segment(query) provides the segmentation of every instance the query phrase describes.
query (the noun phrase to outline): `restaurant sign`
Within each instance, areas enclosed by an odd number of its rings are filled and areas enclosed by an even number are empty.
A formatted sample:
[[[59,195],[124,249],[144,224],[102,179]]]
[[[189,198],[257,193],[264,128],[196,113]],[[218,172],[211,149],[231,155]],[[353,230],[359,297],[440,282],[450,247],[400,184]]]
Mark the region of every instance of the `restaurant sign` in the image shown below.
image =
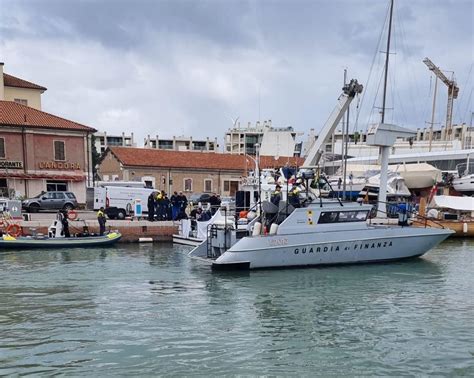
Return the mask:
[[[23,169],[23,162],[21,161],[0,161],[0,169]]]
[[[42,169],[48,169],[67,170],[80,170],[81,168],[80,164],[78,163],[61,162],[45,161],[41,161],[43,162],[39,162],[39,168]]]

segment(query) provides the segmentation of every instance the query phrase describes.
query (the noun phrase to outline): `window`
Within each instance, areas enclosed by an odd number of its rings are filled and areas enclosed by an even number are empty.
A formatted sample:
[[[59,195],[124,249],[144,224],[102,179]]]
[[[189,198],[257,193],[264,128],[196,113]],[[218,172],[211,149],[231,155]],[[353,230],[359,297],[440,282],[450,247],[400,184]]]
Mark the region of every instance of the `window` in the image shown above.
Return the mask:
[[[54,158],[55,160],[64,161],[66,160],[65,155],[65,145],[64,141],[54,141]]]
[[[230,190],[230,181],[227,181],[227,180],[223,182],[223,189],[225,192],[229,192]]]
[[[74,200],[76,199],[75,195],[73,193],[69,192],[65,193],[68,198]]]
[[[5,143],[4,138],[0,138],[0,158],[5,158]]]
[[[64,199],[65,197],[66,196],[62,193],[53,193],[53,198],[56,199]]]
[[[57,181],[47,181],[46,189],[48,192],[53,191],[67,191],[67,182]]]
[[[190,178],[185,178],[184,181],[184,191],[190,192],[193,191],[192,186],[192,179]]]
[[[204,192],[212,192],[212,179],[205,179],[204,182]]]
[[[318,222],[320,224],[331,223],[354,222],[359,222],[366,221],[368,215],[368,211],[365,210],[361,211],[346,211],[322,212]]]
[[[28,100],[26,99],[20,99],[16,98],[15,97],[14,102],[27,106],[28,106]]]
[[[5,179],[0,179],[0,195],[4,197],[8,197],[8,189],[7,180]]]

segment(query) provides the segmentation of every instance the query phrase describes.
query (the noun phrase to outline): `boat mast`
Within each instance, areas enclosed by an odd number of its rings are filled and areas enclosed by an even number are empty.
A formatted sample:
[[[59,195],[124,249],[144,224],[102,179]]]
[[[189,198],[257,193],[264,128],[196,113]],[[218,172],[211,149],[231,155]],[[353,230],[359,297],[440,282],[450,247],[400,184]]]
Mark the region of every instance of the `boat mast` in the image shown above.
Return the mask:
[[[388,165],[390,148],[382,145],[379,150],[381,170],[380,175],[380,181],[378,199],[378,205],[377,218],[385,218],[386,216],[387,185],[388,177]],[[390,9],[386,55],[385,66],[385,70],[383,94],[383,98],[381,118],[381,124],[384,124],[386,104],[386,97],[388,74],[390,47],[391,33],[393,10],[394,0],[391,0]]]
[[[391,0],[390,11],[388,31],[387,46],[386,51],[385,68],[384,79],[383,98],[381,116],[381,123],[384,123],[385,116],[386,102],[387,81],[388,79],[389,58],[390,52],[391,32],[392,22],[393,10],[394,0]]]

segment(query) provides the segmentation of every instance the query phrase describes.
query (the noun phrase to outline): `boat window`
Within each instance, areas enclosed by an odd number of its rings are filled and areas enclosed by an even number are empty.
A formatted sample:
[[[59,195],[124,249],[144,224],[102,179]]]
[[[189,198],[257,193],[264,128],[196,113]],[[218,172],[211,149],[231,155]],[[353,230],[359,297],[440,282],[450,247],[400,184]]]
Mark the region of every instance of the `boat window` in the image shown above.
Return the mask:
[[[326,223],[333,223],[337,222],[338,214],[338,212],[322,212],[319,218],[318,224],[319,223],[321,224]]]
[[[318,222],[320,224],[330,223],[349,222],[357,222],[366,221],[368,215],[368,211],[364,210],[365,211],[342,211],[326,212],[322,212]]]

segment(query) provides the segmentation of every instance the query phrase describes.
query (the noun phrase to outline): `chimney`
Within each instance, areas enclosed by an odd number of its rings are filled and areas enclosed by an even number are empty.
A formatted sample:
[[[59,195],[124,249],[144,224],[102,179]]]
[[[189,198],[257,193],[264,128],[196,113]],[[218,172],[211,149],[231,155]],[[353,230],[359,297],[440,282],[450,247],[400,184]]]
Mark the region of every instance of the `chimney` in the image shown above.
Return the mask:
[[[4,100],[4,80],[3,75],[4,63],[2,62],[0,62],[0,100]]]

